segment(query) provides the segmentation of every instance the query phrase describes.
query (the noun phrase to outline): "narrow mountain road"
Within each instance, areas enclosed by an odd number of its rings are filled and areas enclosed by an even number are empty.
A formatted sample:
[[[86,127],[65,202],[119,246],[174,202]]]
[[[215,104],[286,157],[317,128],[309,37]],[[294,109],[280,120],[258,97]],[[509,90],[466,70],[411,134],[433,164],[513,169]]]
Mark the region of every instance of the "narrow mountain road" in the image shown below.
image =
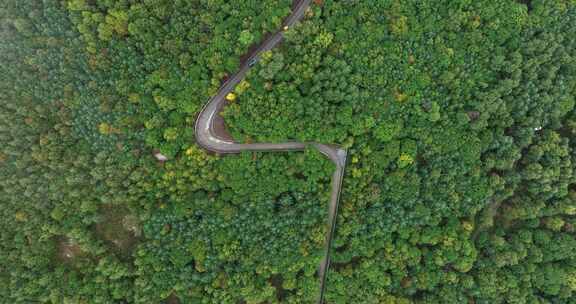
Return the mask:
[[[320,285],[320,292],[318,303],[323,304],[327,277],[330,261],[330,253],[335,230],[338,207],[347,154],[346,150],[334,145],[318,143],[291,142],[281,143],[255,143],[245,144],[234,142],[224,128],[214,123],[219,120],[222,124],[220,112],[226,104],[226,95],[231,92],[240,81],[245,78],[247,72],[251,67],[253,63],[258,61],[261,53],[273,49],[283,40],[283,31],[281,30],[265,39],[249,56],[247,60],[241,65],[240,70],[226,81],[219,89],[216,95],[211,98],[199,114],[195,127],[195,135],[197,143],[206,150],[222,154],[237,153],[244,151],[294,151],[303,150],[307,147],[314,147],[337,165],[332,177],[331,194],[328,211],[328,228],[324,256],[319,267]],[[310,6],[311,0],[301,0],[294,8],[290,16],[286,18],[282,27],[291,27],[302,18],[306,10]]]

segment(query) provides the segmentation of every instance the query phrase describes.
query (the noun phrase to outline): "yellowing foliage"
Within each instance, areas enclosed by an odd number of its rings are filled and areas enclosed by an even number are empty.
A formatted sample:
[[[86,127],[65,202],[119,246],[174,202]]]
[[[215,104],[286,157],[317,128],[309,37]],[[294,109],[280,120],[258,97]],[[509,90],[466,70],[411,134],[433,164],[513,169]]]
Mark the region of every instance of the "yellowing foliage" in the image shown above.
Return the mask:
[[[236,94],[231,92],[232,93],[228,93],[226,96],[226,100],[227,100],[231,102],[235,101],[237,97],[237,95]]]

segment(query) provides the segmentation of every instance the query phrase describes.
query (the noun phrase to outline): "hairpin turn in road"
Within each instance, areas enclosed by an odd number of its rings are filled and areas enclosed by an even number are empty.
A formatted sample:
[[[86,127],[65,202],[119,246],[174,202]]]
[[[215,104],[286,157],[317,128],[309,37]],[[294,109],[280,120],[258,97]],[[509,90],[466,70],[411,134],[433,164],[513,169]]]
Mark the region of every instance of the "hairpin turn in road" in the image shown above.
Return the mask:
[[[330,253],[336,225],[336,220],[343,177],[346,163],[347,151],[337,146],[319,143],[288,142],[282,143],[255,143],[245,144],[234,142],[224,129],[215,127],[215,119],[220,118],[219,113],[226,104],[226,95],[231,93],[237,84],[245,78],[247,72],[259,59],[260,53],[273,49],[283,40],[283,30],[292,26],[302,18],[306,10],[310,6],[311,0],[301,0],[294,8],[292,14],[285,19],[281,30],[270,36],[265,40],[252,52],[241,66],[238,72],[228,79],[219,89],[216,95],[210,99],[199,114],[195,126],[195,135],[197,143],[206,150],[222,154],[239,153],[243,151],[294,151],[303,150],[307,147],[314,147],[336,164],[336,168],[332,178],[332,183],[328,214],[328,229],[326,240],[324,256],[319,267],[320,287],[320,292],[318,303],[323,304],[327,277],[330,261]]]

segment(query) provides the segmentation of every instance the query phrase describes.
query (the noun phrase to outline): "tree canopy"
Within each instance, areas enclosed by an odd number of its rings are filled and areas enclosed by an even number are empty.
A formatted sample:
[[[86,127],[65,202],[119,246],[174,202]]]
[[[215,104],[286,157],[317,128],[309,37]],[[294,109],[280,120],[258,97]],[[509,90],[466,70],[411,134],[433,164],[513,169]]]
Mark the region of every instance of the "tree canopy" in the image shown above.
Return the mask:
[[[318,266],[322,259],[332,164],[316,151],[273,153],[253,152],[227,156],[211,154],[194,143],[194,123],[199,110],[267,34],[280,29],[283,19],[291,13],[292,1],[191,0],[56,0],[34,1],[3,0],[0,4],[0,199],[0,298],[9,303],[315,303],[319,292]],[[569,0],[533,0],[343,1],[313,1],[302,22],[286,30],[282,45],[264,54],[238,86],[223,113],[230,134],[239,142],[283,142],[293,140],[340,144],[349,151],[327,289],[326,303],[575,303],[576,282],[576,2]]]

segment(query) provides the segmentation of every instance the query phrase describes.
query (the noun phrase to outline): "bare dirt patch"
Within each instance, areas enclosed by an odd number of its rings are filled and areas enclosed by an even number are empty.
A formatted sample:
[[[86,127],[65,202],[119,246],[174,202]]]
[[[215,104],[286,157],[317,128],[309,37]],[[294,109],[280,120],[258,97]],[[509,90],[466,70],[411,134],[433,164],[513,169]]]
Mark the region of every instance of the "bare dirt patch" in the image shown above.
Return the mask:
[[[95,225],[95,232],[98,237],[106,242],[113,251],[119,255],[119,257],[127,259],[131,257],[133,251],[136,247],[141,237],[141,228],[137,217],[125,208],[110,205],[101,208],[101,212],[102,218],[100,222]]]
[[[55,239],[56,245],[56,252],[57,256],[56,257],[59,262],[67,264],[73,263],[77,258],[81,257],[86,255],[86,254],[77,243],[73,240],[65,236],[60,236]]]
[[[180,300],[179,299],[176,295],[177,294],[173,293],[167,298],[166,297],[165,304],[180,304]]]

